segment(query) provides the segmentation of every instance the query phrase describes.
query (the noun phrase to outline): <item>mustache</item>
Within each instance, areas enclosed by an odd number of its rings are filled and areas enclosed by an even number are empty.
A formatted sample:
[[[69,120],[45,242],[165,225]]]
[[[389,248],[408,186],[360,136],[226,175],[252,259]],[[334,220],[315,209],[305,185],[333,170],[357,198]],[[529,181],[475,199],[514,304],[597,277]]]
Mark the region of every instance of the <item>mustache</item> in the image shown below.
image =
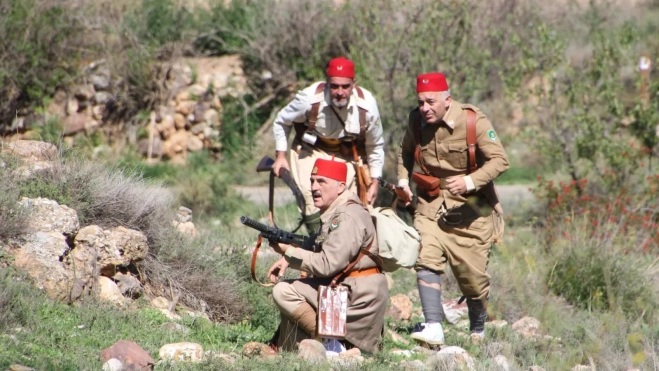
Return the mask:
[[[321,196],[321,192],[317,191],[313,192],[312,193],[312,197],[319,197]]]

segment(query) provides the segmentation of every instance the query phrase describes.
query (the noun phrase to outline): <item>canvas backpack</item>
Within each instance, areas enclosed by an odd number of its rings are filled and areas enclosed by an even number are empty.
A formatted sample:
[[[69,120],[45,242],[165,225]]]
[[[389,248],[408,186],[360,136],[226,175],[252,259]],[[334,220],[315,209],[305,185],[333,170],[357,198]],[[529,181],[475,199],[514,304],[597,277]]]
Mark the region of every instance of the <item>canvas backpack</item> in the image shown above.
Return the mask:
[[[376,227],[379,251],[378,255],[382,260],[382,270],[385,272],[392,272],[400,268],[410,268],[414,267],[420,251],[421,245],[421,239],[418,233],[413,227],[406,224],[403,220],[399,218],[394,210],[388,207],[379,207],[375,208],[369,205],[368,210]]]

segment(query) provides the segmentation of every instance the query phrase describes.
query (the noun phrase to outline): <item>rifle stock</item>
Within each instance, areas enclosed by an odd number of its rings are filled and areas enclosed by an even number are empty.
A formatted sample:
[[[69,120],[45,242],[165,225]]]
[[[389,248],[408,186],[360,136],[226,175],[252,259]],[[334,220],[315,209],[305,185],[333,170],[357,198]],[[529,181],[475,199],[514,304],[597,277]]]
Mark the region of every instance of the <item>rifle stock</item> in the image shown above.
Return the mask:
[[[285,168],[281,168],[279,172],[279,176],[291,190],[295,198],[298,207],[303,213],[306,208],[306,202],[303,195],[301,191],[293,179],[289,170]],[[269,156],[265,155],[259,162],[256,169],[257,172],[268,172],[272,171],[272,167],[275,161]]]
[[[315,237],[311,237],[295,234],[276,227],[271,227],[245,216],[241,216],[240,220],[242,224],[259,231],[262,237],[266,238],[270,243],[280,243],[292,245],[302,248],[306,250],[313,251],[313,248]]]
[[[408,194],[404,191],[402,187],[393,184],[388,182],[380,177],[378,180],[381,187],[387,190],[404,203],[409,203],[405,208],[413,217],[416,209],[413,203],[416,199],[416,195],[410,198]]]

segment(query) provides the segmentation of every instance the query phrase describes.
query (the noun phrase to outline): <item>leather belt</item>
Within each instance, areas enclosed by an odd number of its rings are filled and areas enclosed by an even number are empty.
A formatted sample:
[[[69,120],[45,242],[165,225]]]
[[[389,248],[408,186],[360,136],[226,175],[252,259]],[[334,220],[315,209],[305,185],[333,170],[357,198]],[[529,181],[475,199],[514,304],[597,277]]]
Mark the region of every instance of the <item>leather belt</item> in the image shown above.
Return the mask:
[[[381,273],[381,269],[378,267],[375,267],[371,268],[367,268],[367,269],[351,271],[352,272],[348,273],[346,277],[350,277],[354,278],[359,277],[363,277]]]
[[[446,190],[448,185],[446,179],[444,178],[440,178],[440,183],[439,188],[443,190]]]

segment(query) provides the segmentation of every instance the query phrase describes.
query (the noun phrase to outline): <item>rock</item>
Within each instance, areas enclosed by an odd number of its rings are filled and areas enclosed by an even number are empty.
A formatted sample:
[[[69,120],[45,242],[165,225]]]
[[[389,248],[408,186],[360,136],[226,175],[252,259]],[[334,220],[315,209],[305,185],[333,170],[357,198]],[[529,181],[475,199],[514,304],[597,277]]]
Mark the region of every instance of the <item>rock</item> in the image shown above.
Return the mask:
[[[100,75],[95,75],[91,75],[89,79],[95,90],[98,91],[107,90],[110,86],[109,80],[107,77]]]
[[[415,360],[407,361],[409,360],[404,360],[399,363],[400,367],[401,370],[406,371],[423,371],[426,369],[424,363],[420,360]]]
[[[151,158],[160,158],[163,154],[163,142],[159,135],[154,135],[152,139]],[[137,150],[142,156],[147,157],[149,153],[149,144],[150,142],[148,138],[146,138],[139,141],[137,146]]]
[[[195,96],[198,98],[205,94],[207,89],[202,86],[198,84],[193,84],[187,88],[187,90],[190,94]]]
[[[180,130],[175,133],[167,140],[163,144],[163,155],[171,159],[172,158],[176,157],[177,154],[185,152],[187,148],[188,144],[189,134],[184,130]]]
[[[335,364],[343,368],[356,368],[360,366],[364,362],[364,358],[361,354],[361,351],[357,348],[353,348],[343,352],[339,353],[338,357],[332,357],[328,358],[328,361],[333,364]]]
[[[220,116],[218,112],[214,109],[207,109],[203,114],[203,121],[207,124],[214,127],[219,126],[220,126]]]
[[[401,356],[408,358],[412,357],[413,352],[409,350],[405,350],[395,349],[390,351],[391,354]]]
[[[27,140],[19,140],[8,143],[3,143],[0,153],[17,157],[29,164],[41,162],[47,162],[54,161],[57,157],[57,147],[52,144],[39,141]]]
[[[175,313],[171,310],[167,309],[159,309],[160,312],[166,317],[171,320],[181,320],[181,317]]]
[[[454,325],[458,323],[460,319],[467,315],[468,309],[466,302],[466,300],[459,304],[458,303],[459,299],[458,298],[445,301],[442,304],[445,315],[446,320],[450,323]]]
[[[155,363],[151,356],[138,345],[132,341],[120,340],[110,347],[101,352],[101,359],[104,363],[113,358],[120,360],[126,369],[145,370],[152,370]]]
[[[326,350],[322,343],[318,341],[311,339],[305,339],[300,342],[298,352],[298,358],[306,361],[310,363],[321,363],[326,360]]]
[[[387,329],[387,334],[390,339],[397,343],[403,344],[405,345],[409,345],[409,341],[402,336],[396,332],[390,329]]]
[[[429,369],[443,369],[442,367],[449,369],[462,369],[466,368],[470,370],[474,370],[474,362],[473,360],[466,350],[456,346],[450,346],[440,350],[437,354],[428,358],[425,364]]]
[[[192,126],[190,129],[190,133],[196,135],[201,134],[199,133],[204,133],[207,128],[209,128],[209,126],[206,122],[202,122]]]
[[[176,94],[175,98],[176,102],[179,102],[192,100],[190,92],[186,89],[183,90]]]
[[[92,116],[95,120],[100,121],[102,121],[104,117],[105,107],[105,105],[96,105],[92,107]]]
[[[79,113],[73,113],[66,117],[63,122],[63,135],[72,135],[85,130],[85,125],[89,118],[85,114]]]
[[[498,355],[493,358],[494,364],[495,364],[499,366],[502,371],[508,371],[512,368],[511,367],[506,357],[502,355]]]
[[[155,309],[165,309],[169,310],[172,305],[172,303],[167,299],[163,297],[156,297],[150,301],[150,305]]]
[[[182,206],[180,206],[176,214],[176,220],[180,223],[190,222],[192,219],[192,210],[186,207]]]
[[[191,222],[186,222],[184,223],[175,223],[175,225],[178,231],[183,234],[191,237],[195,237],[198,233],[196,228],[194,224]]]
[[[186,58],[181,62],[188,65],[196,71],[196,79],[195,83],[203,87],[210,86],[214,87],[214,92],[222,96],[227,95],[238,96],[244,94],[247,90],[246,78],[242,66],[242,59],[237,55],[226,55],[219,57],[206,57]]]
[[[93,101],[98,105],[104,105],[113,100],[113,97],[111,93],[103,91],[102,91],[95,93],[93,97]]]
[[[414,346],[412,350],[412,353],[426,356],[427,357],[436,354],[436,352],[425,347],[420,346],[416,345],[418,346]]]
[[[142,285],[138,279],[129,273],[125,274],[118,271],[112,278],[116,283],[122,295],[130,297],[134,297],[142,292]]]
[[[101,122],[98,121],[93,119],[88,119],[85,123],[85,133],[89,135],[91,133],[92,133],[101,126]]]
[[[533,317],[525,317],[515,322],[512,326],[513,330],[524,338],[528,339],[532,338],[536,338],[541,336],[540,328],[541,324],[539,320]]]
[[[167,322],[169,323],[164,323],[161,327],[173,332],[180,332],[186,335],[190,334],[190,329],[180,324],[172,322]]]
[[[76,87],[74,91],[74,97],[79,100],[85,101],[91,99],[95,92],[94,87],[92,84],[83,84],[76,86]]]
[[[77,99],[69,99],[66,104],[65,112],[67,115],[71,115],[75,114],[79,111],[80,107],[79,103]]]
[[[279,355],[271,348],[268,345],[256,342],[247,342],[243,347],[242,351],[242,355],[249,358],[259,357],[260,358],[275,358]]]
[[[103,364],[102,369],[104,371],[123,371],[123,364],[119,359],[115,358],[111,358]]]
[[[118,267],[130,265],[145,259],[148,253],[148,249],[147,238],[142,232],[121,227],[104,230],[97,226],[93,225],[82,228],[77,234],[74,241],[75,245],[71,255],[75,259],[80,261],[80,263],[92,260],[95,256],[95,264],[101,275],[112,277],[116,272]]]
[[[200,344],[188,342],[182,342],[180,343],[175,343],[163,345],[159,351],[159,355],[160,359],[173,360],[171,361],[194,362],[198,362],[203,360],[204,354],[203,348]]]
[[[386,314],[390,317],[397,320],[409,320],[412,315],[412,302],[406,295],[402,294],[398,294],[390,298],[390,304],[388,310],[387,308]]]
[[[493,321],[487,322],[485,323],[486,327],[501,328],[502,328],[508,325],[508,322],[504,320],[495,320]]]
[[[13,364],[9,366],[9,370],[12,371],[37,371],[33,368],[32,368],[18,364]]]
[[[535,365],[529,367],[528,371],[546,371],[545,369],[539,366]]]
[[[182,114],[178,113],[176,113],[174,117],[175,119],[175,126],[177,130],[181,130],[185,128],[187,124],[187,119]]]
[[[190,136],[188,140],[187,149],[190,152],[195,152],[203,149],[204,145],[202,140],[195,136]]]
[[[176,107],[176,112],[186,117],[192,113],[195,105],[198,103],[193,100],[188,100],[186,101],[179,101]]]
[[[25,208],[31,213],[29,229],[33,231],[54,232],[67,236],[73,236],[78,232],[80,225],[76,211],[65,205],[60,205],[55,201],[44,198],[30,199],[24,197],[18,204]]]
[[[108,301],[117,304],[125,304],[125,299],[122,294],[115,282],[109,278],[104,276],[98,276],[99,296],[102,301]]]

